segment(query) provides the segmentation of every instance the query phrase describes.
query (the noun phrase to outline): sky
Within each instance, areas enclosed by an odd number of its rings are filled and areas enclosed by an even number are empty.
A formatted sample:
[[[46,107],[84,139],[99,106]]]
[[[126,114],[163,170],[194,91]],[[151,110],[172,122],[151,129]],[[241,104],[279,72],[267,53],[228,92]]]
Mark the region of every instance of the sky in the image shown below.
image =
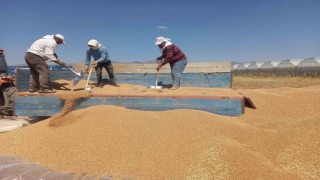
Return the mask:
[[[60,33],[65,37],[66,44],[59,45],[56,52],[61,60],[67,63],[84,62],[87,43],[90,39],[96,39],[107,48],[112,61],[122,62],[154,60],[161,55],[159,49],[154,43],[157,36],[169,37],[188,57],[189,62],[219,62],[223,61],[242,62],[279,60],[316,57],[320,57],[320,0],[196,0],[118,0],[114,1],[98,0],[93,1],[79,0],[0,0],[0,48],[4,49],[7,63],[11,65],[24,63],[24,54],[33,42],[45,35]]]

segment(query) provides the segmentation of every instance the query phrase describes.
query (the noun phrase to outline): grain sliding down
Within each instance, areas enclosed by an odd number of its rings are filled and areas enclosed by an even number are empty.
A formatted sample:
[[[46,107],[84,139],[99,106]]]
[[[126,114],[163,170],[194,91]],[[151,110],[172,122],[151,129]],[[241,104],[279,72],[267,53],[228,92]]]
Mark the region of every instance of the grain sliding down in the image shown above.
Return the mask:
[[[53,127],[56,127],[61,126],[67,124],[72,122],[70,121],[64,121],[62,117],[66,115],[73,110],[73,108],[77,102],[82,100],[90,96],[91,95],[87,92],[76,92],[72,91],[74,92],[70,92],[58,95],[59,99],[63,100],[64,102],[64,106],[61,112],[49,118],[49,125]]]
[[[158,112],[131,110],[120,107],[110,106],[95,106],[84,109],[72,111],[58,118],[64,124],[53,127],[49,125],[50,119],[23,128],[12,132],[0,134],[0,154],[17,156],[32,162],[36,162],[58,171],[80,173],[99,176],[111,176],[116,179],[124,179],[128,178],[141,179],[246,179],[320,179],[320,120],[320,85],[297,88],[288,87],[255,89],[242,89],[238,91],[252,99],[257,109],[245,109],[245,114],[235,117],[221,116],[194,110],[177,110]],[[108,86],[98,90],[112,92],[137,89],[137,94],[142,90],[138,86],[122,85],[120,89]],[[72,100],[84,97],[80,96],[74,97],[68,96]],[[161,93],[154,90],[153,93]],[[95,87],[93,93],[97,92]],[[79,93],[83,91],[73,91]]]

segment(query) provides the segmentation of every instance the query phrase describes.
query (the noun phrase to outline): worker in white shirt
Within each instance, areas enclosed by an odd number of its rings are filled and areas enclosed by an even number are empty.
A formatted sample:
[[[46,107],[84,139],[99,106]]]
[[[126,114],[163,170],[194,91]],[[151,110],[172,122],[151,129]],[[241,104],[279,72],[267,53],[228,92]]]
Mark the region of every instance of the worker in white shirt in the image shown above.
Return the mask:
[[[64,38],[61,34],[56,34],[52,35],[47,35],[35,41],[27,51],[25,56],[25,60],[27,64],[30,68],[29,91],[29,92],[50,93],[55,93],[56,91],[50,87],[50,73],[46,61],[54,62],[62,66],[67,66],[64,62],[59,59],[55,52],[57,45],[65,43]]]

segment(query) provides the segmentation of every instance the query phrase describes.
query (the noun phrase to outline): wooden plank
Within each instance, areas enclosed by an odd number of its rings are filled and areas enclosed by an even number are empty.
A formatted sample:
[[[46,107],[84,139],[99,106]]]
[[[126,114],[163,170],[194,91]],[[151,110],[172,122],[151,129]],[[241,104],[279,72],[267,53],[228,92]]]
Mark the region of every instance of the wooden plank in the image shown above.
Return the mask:
[[[196,98],[187,98],[189,97],[181,98],[172,98],[164,97],[160,98],[154,97],[127,97],[111,96],[109,97],[90,97],[77,102],[79,103],[75,105],[75,109],[80,109],[88,107],[95,105],[112,105],[125,107],[129,109],[145,110],[152,111],[159,111],[179,109],[191,109],[200,110],[212,113],[223,115],[231,116],[235,116],[243,114],[244,110],[243,111],[244,105],[243,99],[230,99],[222,98],[218,99]],[[17,94],[14,100],[15,115],[20,116],[51,116],[61,111],[63,106],[63,101],[59,100],[57,96],[37,96],[35,95],[31,96],[21,95]]]

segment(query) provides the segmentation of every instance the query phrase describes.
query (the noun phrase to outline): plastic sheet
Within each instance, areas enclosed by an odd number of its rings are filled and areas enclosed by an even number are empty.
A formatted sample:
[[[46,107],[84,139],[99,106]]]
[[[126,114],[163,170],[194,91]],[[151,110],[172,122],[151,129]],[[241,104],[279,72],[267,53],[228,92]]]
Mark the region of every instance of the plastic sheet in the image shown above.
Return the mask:
[[[14,130],[18,128],[19,128],[29,125],[28,121],[14,120],[10,119],[6,118],[8,119],[1,119],[0,122],[0,133],[1,133]]]
[[[37,122],[48,118],[48,117],[30,116],[8,116],[4,118],[1,118],[0,121],[0,133],[1,133],[14,130],[20,128],[24,127]]]
[[[19,179],[28,180],[34,180],[38,179],[47,180],[75,180],[73,179],[80,180],[91,180],[98,179],[97,177],[93,176],[86,176],[85,172],[79,175],[75,175],[75,173],[67,173],[55,172],[55,171],[35,163],[28,162],[20,159],[20,158],[9,156],[0,156],[0,179],[3,180],[14,180],[12,179],[21,180]],[[99,180],[111,180],[114,178],[110,177],[107,177],[103,176],[105,177],[100,177]]]

